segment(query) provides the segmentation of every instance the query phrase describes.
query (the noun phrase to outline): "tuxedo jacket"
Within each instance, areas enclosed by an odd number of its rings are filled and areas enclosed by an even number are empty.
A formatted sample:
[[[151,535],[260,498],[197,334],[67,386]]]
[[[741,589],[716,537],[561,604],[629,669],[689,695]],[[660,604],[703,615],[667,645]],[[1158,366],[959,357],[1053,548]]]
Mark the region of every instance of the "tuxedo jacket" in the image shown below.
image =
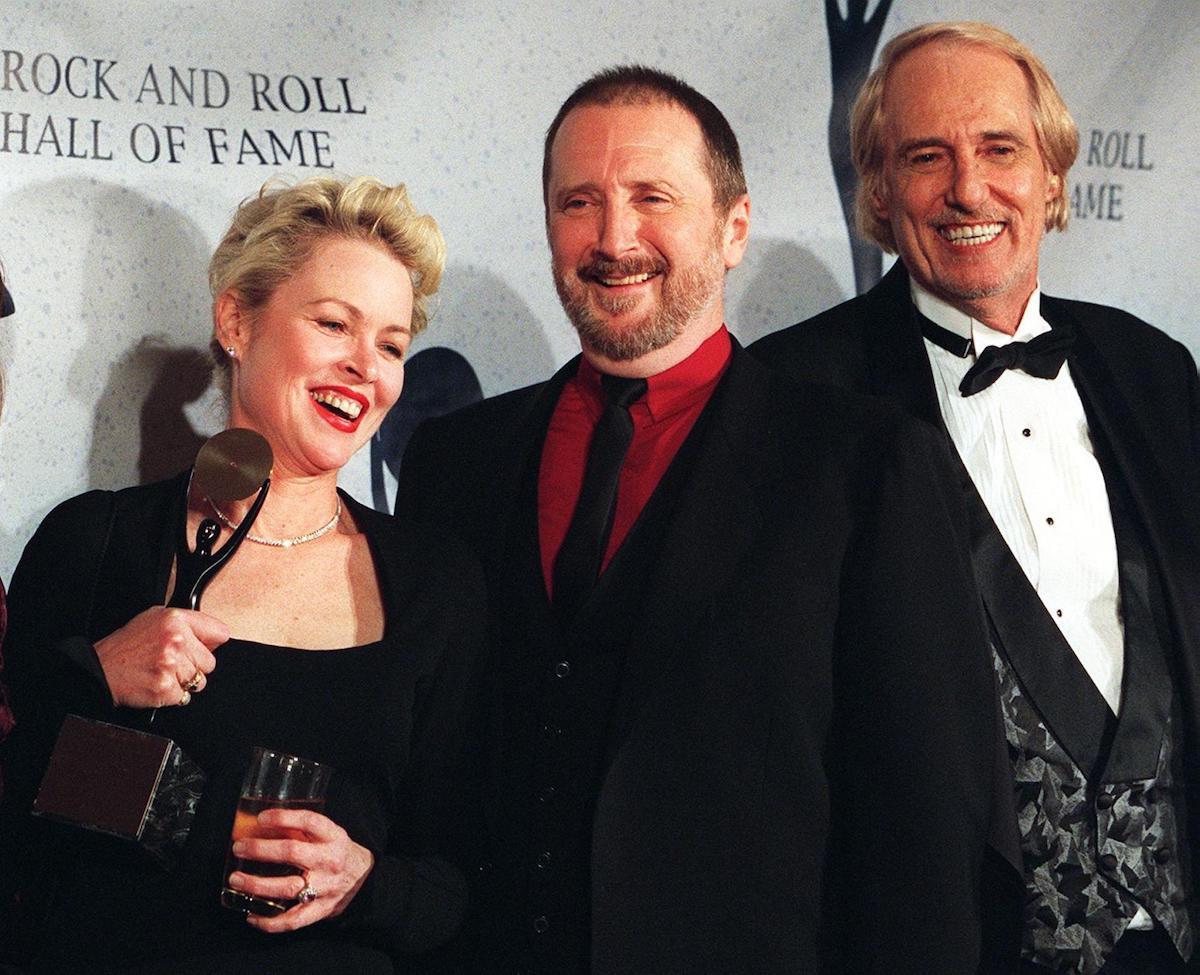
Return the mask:
[[[1133,316],[1114,308],[1042,295],[1041,314],[1054,327],[1073,326],[1077,337],[1066,361],[1082,401],[1106,478],[1118,477],[1162,586],[1170,679],[1151,690],[1149,676],[1127,659],[1121,719],[1107,754],[1099,756],[1099,784],[1117,784],[1153,775],[1163,728],[1153,717],[1169,711],[1171,689],[1178,692],[1184,711],[1185,774],[1194,850],[1200,799],[1200,524],[1195,498],[1200,497],[1200,385],[1191,355],[1181,344]],[[948,454],[956,456],[943,420],[905,268],[899,261],[875,288],[810,320],[763,338],[750,349],[759,359],[797,379],[823,382],[884,398],[940,429]],[[958,464],[974,565],[985,608],[1025,691],[1073,754],[1085,753],[1098,735],[1079,725],[1079,697],[1092,691],[1084,671],[1070,658],[1055,672],[1031,643],[1035,617],[1046,615],[1035,592],[1003,544],[962,464]],[[1000,952],[1017,950],[1021,887],[1015,883],[1021,864],[1011,785],[999,782],[993,816],[992,839],[984,892],[991,944]]]
[[[986,837],[996,735],[993,678],[964,548],[951,535],[959,487],[934,432],[895,410],[837,390],[793,385],[760,365],[735,344],[732,361],[693,435],[699,436],[636,611],[612,717],[593,828],[590,872],[592,973],[616,973],[941,973],[972,972],[980,949],[979,879]],[[558,638],[537,553],[536,477],[549,417],[577,359],[546,383],[500,396],[421,426],[403,461],[398,511],[451,526],[481,555],[489,588],[493,665],[497,671],[531,647],[513,645],[514,631],[537,652],[552,654]],[[524,756],[508,753],[506,701],[493,694],[486,809],[492,846],[521,841],[505,834],[517,804],[529,799],[512,788]]]

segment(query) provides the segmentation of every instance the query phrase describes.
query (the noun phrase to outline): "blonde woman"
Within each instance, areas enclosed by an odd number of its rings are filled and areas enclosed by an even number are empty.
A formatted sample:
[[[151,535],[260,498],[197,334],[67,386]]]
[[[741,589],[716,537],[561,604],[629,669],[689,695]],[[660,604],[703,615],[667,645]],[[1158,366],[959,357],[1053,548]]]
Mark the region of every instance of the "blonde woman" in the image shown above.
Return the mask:
[[[152,731],[173,738],[206,771],[207,783],[178,868],[170,873],[142,861],[132,846],[41,822],[22,832],[21,862],[53,893],[41,922],[33,971],[69,969],[86,958],[88,971],[403,972],[406,953],[433,947],[453,935],[465,903],[465,881],[451,862],[465,702],[481,639],[482,597],[477,568],[454,546],[360,505],[337,489],[337,472],[370,437],[400,394],[407,346],[426,323],[427,303],[443,272],[444,244],[434,221],[413,211],[404,188],[360,177],[346,182],[326,177],[287,186],[269,185],[239,208],[210,265],[215,351],[228,384],[229,426],[254,429],[269,442],[274,458],[270,493],[246,541],[206,590],[202,611],[165,609],[179,524],[185,518],[189,539],[205,517],[237,526],[251,502],[214,504],[180,478],[158,485],[82,495],[53,511],[28,545],[13,581],[10,604],[14,702],[20,724],[5,827],[25,811],[57,723],[67,710],[142,728],[149,709],[158,709]],[[248,840],[242,857],[283,864],[295,873],[267,878],[234,872],[229,883],[252,895],[300,901],[276,917],[243,916],[217,905],[232,817],[249,748],[262,745],[328,763],[336,769],[325,812],[274,810],[260,822],[293,838]]]

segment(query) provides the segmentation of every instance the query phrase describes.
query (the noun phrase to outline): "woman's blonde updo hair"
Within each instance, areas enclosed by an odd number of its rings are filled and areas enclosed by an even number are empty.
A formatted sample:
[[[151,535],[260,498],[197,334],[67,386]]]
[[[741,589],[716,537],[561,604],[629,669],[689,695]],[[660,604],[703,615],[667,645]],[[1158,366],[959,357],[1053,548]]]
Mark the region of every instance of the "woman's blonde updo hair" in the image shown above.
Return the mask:
[[[398,259],[409,270],[414,294],[411,329],[414,336],[424,328],[429,318],[429,299],[438,289],[445,262],[445,243],[434,218],[416,212],[402,183],[391,187],[374,178],[361,176],[345,180],[330,176],[315,176],[291,185],[277,179],[269,180],[256,196],[242,202],[209,264],[209,284],[214,303],[225,290],[236,292],[243,307],[252,314],[264,307],[278,286],[299,270],[319,243],[333,237],[378,244]],[[229,364],[219,342],[215,338],[212,345],[214,360],[224,368]]]

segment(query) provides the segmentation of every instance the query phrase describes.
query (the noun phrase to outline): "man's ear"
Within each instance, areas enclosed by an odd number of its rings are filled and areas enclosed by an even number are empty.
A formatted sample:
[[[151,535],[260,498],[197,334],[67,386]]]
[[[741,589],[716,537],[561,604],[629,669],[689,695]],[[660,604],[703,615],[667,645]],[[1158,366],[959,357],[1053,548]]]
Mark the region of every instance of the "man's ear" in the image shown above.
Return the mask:
[[[750,226],[750,199],[748,194],[742,194],[731,207],[724,221],[721,240],[723,261],[726,271],[735,267],[742,261],[747,246]]]
[[[1059,175],[1048,170],[1047,173],[1047,182],[1046,203],[1051,203],[1058,199],[1063,193],[1064,181]]]
[[[888,199],[882,190],[878,187],[870,191],[870,202],[872,211],[878,220],[886,223],[890,221],[890,204]]]

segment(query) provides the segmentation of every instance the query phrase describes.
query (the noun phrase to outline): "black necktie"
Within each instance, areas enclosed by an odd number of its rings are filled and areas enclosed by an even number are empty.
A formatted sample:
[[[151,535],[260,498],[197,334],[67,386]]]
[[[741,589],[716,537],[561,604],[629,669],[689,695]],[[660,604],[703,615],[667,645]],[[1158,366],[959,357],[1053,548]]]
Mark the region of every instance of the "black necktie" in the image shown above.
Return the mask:
[[[1000,375],[1007,369],[1018,369],[1037,378],[1052,379],[1057,376],[1074,341],[1074,332],[1063,326],[1037,336],[1028,342],[1014,341],[1002,346],[986,347],[965,375],[959,387],[963,397],[970,396],[987,388],[999,379]]]
[[[589,448],[581,491],[569,528],[555,561],[553,572],[553,600],[555,608],[567,619],[575,615],[596,582],[611,532],[621,468],[633,436],[633,422],[628,408],[646,393],[646,379],[632,379],[603,375],[600,381],[609,401],[593,433]]]

